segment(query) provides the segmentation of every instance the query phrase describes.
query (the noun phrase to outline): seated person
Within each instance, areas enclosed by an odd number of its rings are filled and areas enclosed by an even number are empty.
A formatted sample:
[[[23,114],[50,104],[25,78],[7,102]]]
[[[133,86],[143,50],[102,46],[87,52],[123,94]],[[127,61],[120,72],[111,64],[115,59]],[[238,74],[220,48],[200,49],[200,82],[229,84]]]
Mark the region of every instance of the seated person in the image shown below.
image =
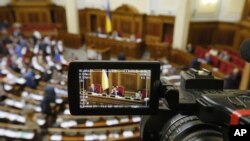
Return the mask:
[[[111,36],[113,37],[111,38],[118,38],[119,36],[118,32],[117,31],[113,31]]]
[[[111,94],[115,96],[123,96],[123,93],[122,95],[121,90],[120,92],[118,86],[114,87],[114,85],[111,91]]]
[[[93,83],[92,83],[89,89],[89,92],[97,92],[97,91]]]
[[[38,31],[34,31],[32,36],[33,40],[33,44],[36,44],[38,40],[40,40],[42,37],[40,32]]]
[[[210,49],[209,52],[210,55],[217,56],[218,54],[218,50],[214,49]]]
[[[63,47],[63,43],[60,39],[59,41],[57,41],[56,45],[56,49],[60,52],[58,53],[63,53],[64,48]]]
[[[238,89],[240,85],[241,77],[241,73],[239,69],[238,68],[234,68],[232,72],[227,76],[226,77],[224,80],[224,88],[227,89]]]
[[[24,75],[24,77],[26,81],[26,85],[31,88],[36,88],[37,84],[37,83],[35,79],[35,73],[31,70],[33,69],[28,69],[28,70]]]
[[[141,99],[142,97],[141,91],[139,91],[135,93],[135,99]]]
[[[98,27],[97,30],[98,35],[103,34],[102,29],[101,27]]]
[[[225,51],[224,51],[220,53],[218,57],[223,60],[228,61],[230,61],[230,55]]]
[[[116,87],[112,86],[111,95],[116,95],[117,94],[117,90]]]
[[[43,64],[41,57],[42,56],[33,56],[31,62],[32,60],[31,64],[32,63],[33,68],[41,72],[45,72],[46,71],[46,67],[45,69],[46,66]]]
[[[194,58],[191,63],[191,64],[190,68],[199,69],[201,64],[202,63],[200,63],[198,58]]]
[[[135,42],[136,40],[136,38],[134,34],[133,33],[130,37],[130,41]]]
[[[124,96],[123,92],[123,90],[124,92],[123,87],[120,87],[116,86],[117,91],[117,95],[123,97]]]
[[[206,53],[204,58],[207,64],[211,64],[212,62],[212,60],[209,53],[208,52]]]
[[[193,48],[191,43],[188,43],[187,47],[186,48],[187,51],[192,54],[194,52],[194,48]]]

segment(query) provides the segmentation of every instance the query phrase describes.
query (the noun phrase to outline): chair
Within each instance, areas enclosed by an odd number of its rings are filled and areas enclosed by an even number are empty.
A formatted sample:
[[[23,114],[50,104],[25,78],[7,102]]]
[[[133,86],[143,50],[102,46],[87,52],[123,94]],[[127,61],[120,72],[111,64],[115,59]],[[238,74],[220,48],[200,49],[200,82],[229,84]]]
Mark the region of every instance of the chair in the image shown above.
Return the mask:
[[[203,48],[198,46],[196,46],[195,49],[194,54],[200,58],[204,58],[207,51]]]
[[[146,98],[147,94],[147,93],[146,89],[142,89],[141,92],[141,99],[142,99]]]
[[[219,58],[216,56],[211,55],[211,62],[214,67],[218,67],[219,66],[219,62],[220,62]]]
[[[102,86],[100,84],[96,84],[94,85],[95,87],[96,93],[102,93],[103,91]]]
[[[118,91],[118,95],[123,96],[124,96],[124,94],[125,90],[123,86],[118,86],[117,91]]]
[[[221,61],[220,64],[219,68],[221,72],[222,71],[223,73],[227,73],[227,63],[223,61]]]
[[[226,68],[226,73],[229,74],[232,72],[235,67],[233,64],[228,63],[227,67]]]
[[[230,74],[235,67],[234,65],[229,63],[230,62],[222,61],[221,60],[220,67],[219,66],[220,70],[221,71],[226,74]]]
[[[240,59],[240,58],[235,56],[231,56],[231,59],[232,63],[236,65],[241,68],[244,68],[245,64],[244,60]]]

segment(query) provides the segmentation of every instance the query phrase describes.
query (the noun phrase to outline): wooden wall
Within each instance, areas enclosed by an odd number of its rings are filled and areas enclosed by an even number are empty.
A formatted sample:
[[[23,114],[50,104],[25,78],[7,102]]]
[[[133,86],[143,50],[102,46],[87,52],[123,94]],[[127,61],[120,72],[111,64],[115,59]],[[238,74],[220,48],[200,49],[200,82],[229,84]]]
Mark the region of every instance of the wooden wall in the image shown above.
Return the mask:
[[[136,8],[127,5],[123,5],[119,7],[114,11],[112,13],[112,21],[113,29],[121,33],[123,36],[128,37],[133,34],[139,37],[142,37],[143,33],[143,16],[145,15],[139,14],[139,13]]]
[[[63,40],[64,45],[71,48],[75,48],[76,49],[81,47],[82,45],[82,36],[79,34],[72,34],[65,31],[59,31],[58,36],[59,39],[62,40]]]
[[[40,24],[38,25],[45,24],[55,24],[59,29],[66,30],[66,17],[65,8],[60,6],[52,5],[46,1],[43,2],[45,3],[39,2],[38,3],[30,1],[31,2],[30,4],[26,2],[25,3],[21,1],[20,2],[16,1],[18,2],[14,2],[8,6],[0,7],[0,22],[6,20],[11,24],[15,22],[19,22],[26,25],[31,25]]]
[[[66,22],[66,12],[64,7],[60,6],[52,5],[50,9],[52,10],[50,10],[51,12],[51,17],[52,23],[56,24],[57,27],[61,30],[62,30],[66,31],[67,27]]]
[[[3,6],[1,7],[0,8],[0,22],[1,22],[5,20],[9,22],[9,23],[13,23],[15,20],[14,14],[11,8],[13,7],[9,6]]]
[[[208,44],[212,43],[212,39],[216,29],[217,25],[217,23],[215,22],[192,22],[194,23],[190,23],[188,39],[188,43],[195,44]]]
[[[249,39],[250,37],[250,29],[249,31],[250,26],[250,22],[242,21],[244,22],[237,23],[217,22],[194,22],[190,23],[190,26],[188,39],[188,43],[192,43],[194,45],[210,45],[208,44],[224,45],[230,47],[231,47],[236,50],[240,50],[240,45],[245,39]]]
[[[85,12],[85,18],[86,19],[80,19],[84,17],[82,16],[81,16],[79,21],[84,22],[82,21],[86,21],[85,29],[86,31],[84,32],[97,32],[98,27],[100,27],[104,33],[105,31],[105,11],[102,11],[98,9],[86,9],[81,12],[81,15],[84,15],[83,12]]]
[[[126,5],[122,5],[122,6],[117,8],[116,10],[112,11],[112,16],[111,20],[112,24],[112,30],[115,31],[119,32],[123,36],[128,37],[133,34],[140,37],[143,35],[143,19],[144,15],[140,14],[139,13],[136,9],[130,6]],[[87,8],[85,9],[79,10],[79,21],[81,33],[92,32],[97,32],[98,28],[101,28],[102,32],[106,33],[105,29],[106,21],[106,11],[98,9]]]
[[[16,19],[16,22],[19,22],[23,24],[44,23],[51,23],[50,7],[50,3],[46,1],[42,1],[37,3],[32,1],[12,1],[11,5],[12,5],[13,8],[11,9],[14,11]]]
[[[239,25],[239,29],[237,30],[236,35],[234,40],[234,44],[233,45],[235,49],[239,50],[240,48],[240,46],[243,41],[247,39],[250,39],[250,30],[249,32],[250,25],[250,21],[248,24],[244,23],[240,23]]]
[[[130,37],[132,34],[138,37],[142,38],[146,40],[146,42],[162,42],[164,39],[164,35],[167,34],[172,38],[173,37],[173,33],[175,17],[171,16],[155,16],[140,14],[134,7],[126,5],[122,5],[113,11],[111,11],[112,21],[112,30],[115,31],[119,32],[123,37]],[[79,18],[80,32],[83,34],[91,32],[97,32],[98,28],[101,28],[102,32],[105,33],[105,27],[106,11],[104,10],[95,9],[89,8],[85,8],[87,9],[83,9],[79,10]]]
[[[140,14],[135,8],[127,5],[123,5],[111,12],[112,18],[112,22],[113,30],[120,32],[123,36],[128,37],[133,34],[138,37],[142,37],[147,43],[159,42],[163,42],[166,34],[172,38],[173,34],[175,17],[171,16],[163,16],[161,15],[157,16]],[[190,26],[188,42],[195,44],[205,44],[203,45],[212,44],[220,44],[222,45],[233,46],[233,48],[238,49],[241,42],[245,39],[250,37],[250,34],[248,30],[250,26],[249,22],[246,18],[238,24],[223,22],[191,22]],[[52,5],[47,3],[40,6],[36,4],[37,5],[24,5],[16,4],[9,6],[4,7],[0,7],[0,21],[7,20],[11,23],[18,21],[22,23],[28,23],[26,24],[35,23],[48,23],[55,24],[64,31],[66,31],[66,19],[65,8],[58,6]],[[97,32],[99,26],[105,34],[105,27],[106,11],[97,9],[88,8],[79,10],[79,23],[81,36],[80,38],[84,37],[84,34],[91,32]]]
[[[88,31],[87,28],[87,11],[89,10],[85,9],[82,9],[78,11],[79,15],[79,25],[80,33],[83,34],[87,32]]]
[[[175,17],[171,16],[147,16],[145,20],[146,26],[144,27],[145,29],[145,37],[146,43],[151,43],[160,42],[164,41],[164,37],[166,34],[172,38],[173,36],[174,25]]]
[[[224,45],[233,46],[234,42],[234,39],[236,35],[236,33],[238,29],[238,25],[233,23],[219,22],[193,22],[189,24],[191,25],[190,26],[188,39],[188,43],[203,45],[216,44]]]
[[[132,92],[136,92],[139,90],[146,89],[146,84],[148,88],[151,85],[149,85],[150,81],[146,81],[146,79],[141,79],[139,73],[131,72],[128,73],[124,72],[109,72],[108,76],[109,80],[109,90],[113,89],[112,88],[112,86],[123,86],[125,90],[127,93]],[[101,80],[102,76],[102,72],[98,70],[98,72],[91,72],[90,75],[90,85],[91,83],[96,84],[102,84]],[[150,88],[147,89],[151,90],[150,89]]]

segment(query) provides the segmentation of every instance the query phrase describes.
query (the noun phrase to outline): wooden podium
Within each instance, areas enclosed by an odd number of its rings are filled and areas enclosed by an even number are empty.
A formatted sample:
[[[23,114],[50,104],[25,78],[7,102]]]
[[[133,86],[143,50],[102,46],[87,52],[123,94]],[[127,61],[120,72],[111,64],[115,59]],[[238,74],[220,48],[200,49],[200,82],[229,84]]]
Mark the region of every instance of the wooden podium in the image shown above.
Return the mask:
[[[110,60],[110,57],[111,53],[110,48],[96,49],[98,48],[94,49],[101,57],[101,60]]]
[[[99,57],[100,55],[100,59],[103,60],[110,60],[111,52],[110,48],[109,47],[103,48],[99,48],[92,45],[91,46],[87,46],[87,49],[90,49],[95,51],[98,55]]]

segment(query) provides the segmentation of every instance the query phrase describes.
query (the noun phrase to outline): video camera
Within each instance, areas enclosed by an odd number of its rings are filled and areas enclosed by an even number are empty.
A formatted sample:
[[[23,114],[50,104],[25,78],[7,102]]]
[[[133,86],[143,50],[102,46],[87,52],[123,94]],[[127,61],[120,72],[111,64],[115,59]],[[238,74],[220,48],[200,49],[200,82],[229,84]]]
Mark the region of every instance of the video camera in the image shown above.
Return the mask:
[[[90,61],[84,62],[71,62],[69,66],[68,79],[68,91],[70,110],[71,114],[76,115],[144,115],[141,122],[141,136],[142,140],[184,141],[216,141],[229,140],[228,136],[231,125],[250,125],[250,96],[247,91],[233,90],[223,90],[223,80],[216,79],[208,70],[199,70],[191,69],[181,72],[181,82],[180,87],[170,85],[163,79],[160,80],[160,63],[155,61],[151,62],[128,62],[124,61],[120,62]]]

